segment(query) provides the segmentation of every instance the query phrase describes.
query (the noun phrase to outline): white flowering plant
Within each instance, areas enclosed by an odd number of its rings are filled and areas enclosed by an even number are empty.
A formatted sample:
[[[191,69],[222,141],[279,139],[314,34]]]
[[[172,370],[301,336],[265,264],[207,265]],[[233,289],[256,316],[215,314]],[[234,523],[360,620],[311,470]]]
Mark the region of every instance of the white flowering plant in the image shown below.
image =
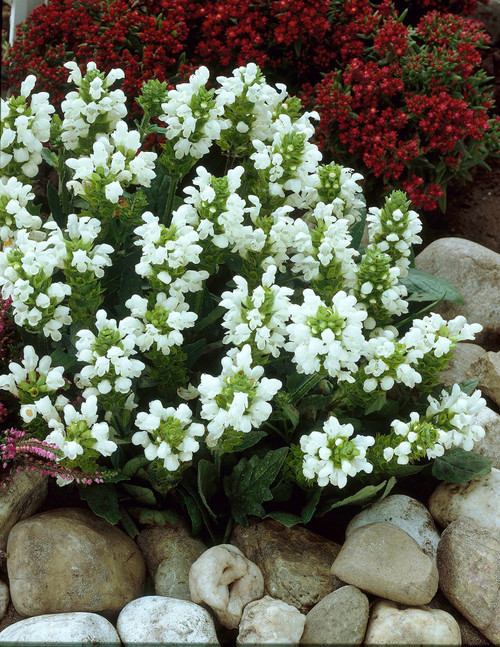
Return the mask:
[[[19,96],[2,102],[0,205],[0,288],[26,344],[23,357],[0,377],[0,386],[18,400],[20,418],[28,434],[59,447],[58,461],[70,469],[107,474],[107,482],[77,486],[94,511],[135,534],[137,523],[175,521],[182,512],[190,515],[195,533],[205,525],[214,541],[228,536],[232,522],[247,523],[248,516],[270,517],[289,525],[307,521],[345,503],[365,503],[387,494],[397,478],[431,466],[436,477],[460,481],[488,471],[489,462],[469,451],[485,432],[473,419],[486,402],[471,382],[443,389],[438,382],[459,341],[472,339],[482,327],[458,317],[449,322],[430,310],[443,299],[461,300],[453,286],[412,268],[412,246],[419,243],[420,221],[402,192],[392,192],[381,207],[366,207],[359,173],[331,162],[326,164],[312,139],[317,113],[306,113],[281,83],[271,87],[253,63],[213,81],[203,66],[173,90],[155,80],[147,82],[137,100],[145,115],[139,124],[127,120],[124,93],[112,87],[124,76],[119,69],[104,75],[90,62],[85,71],[68,62],[69,78],[75,85],[56,116],[46,93],[32,94],[36,78],[28,76]],[[33,188],[42,162],[57,170],[58,186],[46,185],[46,201],[36,197]]]

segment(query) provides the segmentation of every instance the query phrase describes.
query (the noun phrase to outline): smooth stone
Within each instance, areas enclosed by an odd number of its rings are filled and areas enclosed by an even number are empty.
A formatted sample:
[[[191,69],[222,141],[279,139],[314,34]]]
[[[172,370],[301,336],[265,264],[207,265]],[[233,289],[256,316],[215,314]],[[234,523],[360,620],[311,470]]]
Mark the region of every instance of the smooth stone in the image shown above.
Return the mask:
[[[33,516],[15,525],[9,536],[7,550],[9,557],[7,561],[11,598],[17,611],[25,616],[81,611],[111,613],[119,611],[129,602],[140,595],[146,574],[146,568],[141,553],[135,544],[126,534],[103,519],[84,509],[56,509]]]
[[[386,522],[394,524],[410,535],[418,544],[425,554],[435,560],[440,536],[437,530],[432,517],[425,506],[417,500],[405,495],[391,495],[368,507],[356,515],[347,526],[346,533],[346,538],[357,528],[376,522]]]
[[[244,609],[239,628],[239,632],[236,643],[237,645],[250,644],[276,644],[295,645],[299,644],[304,628],[306,618],[296,608],[280,600],[274,599],[269,596],[265,596],[259,600],[249,603]]]
[[[485,429],[485,436],[474,445],[473,451],[486,457],[492,461],[492,466],[497,469],[500,469],[500,415],[488,407],[484,407],[480,412],[475,415],[472,423],[480,425]]]
[[[327,595],[310,610],[306,617],[305,629],[300,644],[327,645],[337,644],[344,645],[360,645],[363,641],[369,617],[369,602],[367,596],[354,586],[347,585]]]
[[[12,478],[0,487],[0,550],[5,550],[9,533],[13,526],[19,521],[29,517],[35,513],[45,500],[47,494],[48,484],[48,477],[32,471],[22,471],[12,475]]]
[[[440,579],[440,588],[451,603],[457,609],[494,644],[500,643],[500,542],[488,531],[468,519],[461,519],[450,524],[443,533],[439,544],[437,561]]]
[[[460,629],[455,619],[449,614],[443,611],[432,609],[426,606],[418,608],[403,608],[395,602],[384,600],[379,600],[373,606],[365,638],[365,645],[387,645],[391,644],[402,645],[462,645]]]
[[[182,527],[177,528],[167,524],[165,527],[152,527],[141,531],[136,540],[146,563],[147,568],[150,575],[154,579],[159,565],[166,559],[171,559],[174,552],[172,548],[173,543],[183,553],[189,554],[198,552],[202,553],[207,548],[204,543],[200,540],[191,536],[186,528]]]
[[[191,600],[189,588],[189,572],[192,565],[207,549],[203,542],[186,535],[181,534],[173,536],[169,542],[164,543],[160,554],[165,557],[156,570],[154,583],[156,595],[187,600]]]
[[[0,643],[4,644],[21,643],[28,643],[42,645],[70,644],[74,647],[93,645],[120,645],[120,639],[113,625],[107,620],[101,616],[93,613],[76,612],[74,613],[51,614],[28,618],[9,626],[0,633]]]
[[[500,0],[488,0],[488,4],[479,3],[475,10],[474,19],[481,21],[490,35],[492,36],[492,44],[500,40]]]
[[[429,500],[429,510],[436,522],[444,527],[454,521],[466,518],[472,520],[478,525],[490,531],[500,541],[500,470],[493,468],[490,473],[475,478],[468,482],[458,484],[442,482],[432,494]]]
[[[193,602],[160,596],[148,596],[134,600],[122,609],[117,621],[117,630],[124,645],[134,645],[138,643],[161,644],[165,645],[181,643],[191,643],[213,645],[219,645],[213,621],[208,611]]]
[[[429,603],[438,589],[438,574],[435,562],[422,551],[416,541],[396,525],[383,522],[376,522],[359,528],[352,532],[346,540],[332,567],[332,573],[342,580],[363,590],[388,599],[405,604],[418,606]]]
[[[248,528],[236,525],[230,542],[240,548],[247,558],[256,563],[264,575],[265,594],[283,601],[294,606],[302,613],[306,613],[327,594],[344,585],[330,573],[330,566],[340,550],[339,545],[304,528],[297,526],[289,528],[272,520],[253,522]]]
[[[442,610],[453,616],[460,628],[462,644],[471,647],[489,647],[491,644],[489,640],[473,625],[457,610],[439,590],[434,599],[428,605],[430,608]]]
[[[500,352],[488,352],[478,345],[465,342],[462,342],[457,344],[453,358],[445,371],[440,375],[440,381],[443,385],[448,386],[473,378],[478,380],[478,387],[484,395],[492,399],[496,404],[500,404]]]
[[[458,289],[466,302],[461,304],[444,301],[435,306],[435,310],[447,320],[463,314],[469,323],[480,323],[484,330],[476,336],[475,342],[490,350],[497,350],[500,346],[500,254],[469,240],[449,237],[439,239],[433,242],[417,255],[415,262],[416,269],[445,279]]]
[[[7,584],[0,580],[0,620],[3,618],[7,610],[10,601],[9,588]]]

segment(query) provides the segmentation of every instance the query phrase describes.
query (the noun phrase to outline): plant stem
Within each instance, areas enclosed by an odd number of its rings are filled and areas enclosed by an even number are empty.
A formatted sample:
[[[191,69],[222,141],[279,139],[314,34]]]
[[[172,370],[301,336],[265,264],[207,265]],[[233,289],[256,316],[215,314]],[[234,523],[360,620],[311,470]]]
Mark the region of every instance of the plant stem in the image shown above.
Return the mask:
[[[170,179],[169,190],[166,204],[165,209],[162,220],[165,225],[167,227],[170,221],[170,216],[172,211],[175,194],[179,180],[179,176],[171,176]]]

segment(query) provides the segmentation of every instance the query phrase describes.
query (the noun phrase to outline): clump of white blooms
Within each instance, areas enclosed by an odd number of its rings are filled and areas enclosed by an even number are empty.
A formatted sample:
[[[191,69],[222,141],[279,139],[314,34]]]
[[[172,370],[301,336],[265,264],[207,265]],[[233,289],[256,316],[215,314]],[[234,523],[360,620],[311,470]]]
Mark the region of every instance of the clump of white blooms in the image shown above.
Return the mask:
[[[68,81],[74,83],[79,89],[67,94],[61,105],[64,117],[62,124],[61,138],[66,149],[71,151],[78,150],[81,154],[90,153],[96,137],[100,134],[107,135],[112,133],[119,121],[127,115],[126,103],[126,96],[121,89],[110,90],[111,86],[118,80],[124,78],[124,72],[120,69],[113,69],[106,75],[98,71],[95,63],[91,62],[87,63],[87,73],[83,76],[76,63],[71,61],[63,64],[70,72]]]
[[[304,455],[302,468],[304,476],[308,479],[316,479],[319,486],[323,487],[329,484],[342,488],[346,485],[348,476],[353,477],[360,471],[371,473],[374,467],[366,458],[366,449],[375,443],[374,437],[358,435],[353,437],[354,429],[352,424],[341,424],[335,416],[330,416],[323,425],[323,431],[313,431],[300,439],[300,446]]]
[[[177,408],[171,407],[164,407],[159,399],[149,403],[149,413],[139,412],[134,425],[142,431],[137,431],[132,437],[132,443],[143,447],[146,458],[151,461],[161,460],[165,469],[171,472],[177,471],[182,463],[186,463],[192,460],[193,455],[199,448],[199,443],[196,438],[204,435],[204,425],[192,421],[192,412],[186,404],[180,404]]]
[[[74,170],[73,180],[67,181],[67,187],[72,189],[76,195],[86,196],[89,189],[95,190],[104,190],[105,197],[109,202],[116,204],[126,188],[131,185],[137,185],[147,187],[151,186],[151,180],[155,177],[154,166],[157,154],[153,152],[138,152],[141,144],[139,131],[129,131],[127,124],[120,120],[109,138],[105,135],[99,135],[93,146],[93,152],[89,157],[71,158],[66,160],[67,166]]]
[[[61,340],[61,327],[71,324],[72,318],[68,307],[61,305],[62,301],[71,294],[71,287],[65,282],[52,280],[54,275],[63,265],[66,252],[65,244],[56,233],[52,233],[43,240],[38,241],[30,238],[26,230],[19,230],[15,245],[0,252],[0,283],[3,299],[11,298],[15,321],[17,325],[33,332],[40,332],[56,341]]]
[[[271,416],[272,408],[270,402],[281,387],[281,381],[264,377],[264,369],[261,365],[253,366],[251,348],[248,344],[238,351],[228,353],[222,360],[222,370],[219,376],[215,377],[207,374],[202,375],[198,389],[202,406],[201,417],[209,421],[207,427],[209,433],[206,440],[209,447],[214,447],[225,431],[233,431],[247,433],[258,427]]]
[[[135,334],[137,347],[143,352],[148,351],[153,347],[164,355],[168,355],[173,347],[180,347],[185,339],[181,331],[191,328],[195,323],[198,317],[195,313],[189,310],[189,305],[183,300],[179,300],[176,296],[168,297],[163,291],[156,295],[155,307],[149,308],[147,299],[135,294],[127,300],[125,304],[138,321]]]
[[[98,219],[87,216],[78,216],[75,214],[69,214],[65,232],[69,238],[65,240],[67,255],[65,262],[66,268],[74,268],[79,274],[89,273],[93,274],[96,278],[102,278],[104,275],[104,268],[112,265],[111,255],[114,250],[112,246],[106,243],[94,244],[101,231],[101,224]]]
[[[127,317],[118,322],[113,319],[108,319],[105,310],[99,310],[96,315],[95,326],[97,330],[97,335],[86,329],[78,331],[75,345],[77,350],[77,359],[85,364],[78,376],[79,386],[85,389],[84,396],[97,395],[106,395],[112,392],[120,394],[129,394],[132,387],[132,380],[140,376],[142,371],[145,367],[144,363],[134,358],[136,344],[137,322],[133,317]]]
[[[39,230],[42,224],[41,218],[37,215],[30,213],[27,207],[30,207],[34,198],[31,185],[24,185],[14,177],[5,177],[0,179],[0,240],[5,243],[11,239],[16,237],[17,232],[22,229],[31,230]]]
[[[239,347],[245,344],[249,343],[264,355],[270,354],[274,357],[278,357],[285,343],[286,325],[289,317],[290,297],[293,293],[292,289],[275,285],[276,266],[269,266],[262,278],[262,284],[257,287],[249,294],[247,281],[242,276],[235,276],[233,279],[237,287],[233,292],[223,292],[220,305],[227,310],[222,326],[228,330],[223,339],[224,343]]]
[[[9,363],[9,374],[0,376],[0,389],[8,390],[14,396],[21,399],[21,402],[25,403],[27,399],[35,399],[41,394],[54,394],[66,384],[63,375],[64,369],[60,366],[52,366],[52,361],[51,357],[47,355],[40,358],[37,354],[33,346],[29,345],[24,347],[23,359],[22,363],[12,362]]]
[[[340,219],[348,219],[349,225],[353,225],[361,219],[361,213],[365,208],[365,203],[362,197],[362,189],[359,183],[364,177],[360,174],[355,172],[351,169],[332,162],[332,163],[318,167],[317,174],[317,179],[314,186],[317,192],[318,200],[332,206],[333,215]]]
[[[219,139],[222,129],[229,127],[225,120],[221,118],[224,111],[224,104],[218,99],[213,98],[214,90],[206,90],[206,84],[209,78],[209,72],[207,68],[202,66],[190,77],[189,82],[177,85],[175,89],[169,91],[167,95],[168,99],[162,106],[164,113],[158,118],[167,124],[165,135],[173,149],[175,158],[180,160],[185,157],[199,159],[208,153],[213,142]]]
[[[77,411],[73,405],[68,404],[64,407],[63,420],[52,419],[47,423],[52,430],[46,438],[46,442],[55,444],[61,451],[64,458],[73,460],[84,454],[86,450],[92,450],[104,456],[111,456],[117,449],[117,444],[109,439],[110,428],[107,422],[98,422],[97,401],[96,396],[90,396],[87,400],[81,403],[81,412]]]
[[[472,324],[468,324],[464,316],[458,316],[451,320],[444,320],[442,316],[436,313],[432,313],[419,320],[414,320],[411,328],[404,336],[402,340],[408,347],[418,349],[425,355],[430,354],[436,358],[440,358],[446,355],[455,348],[457,343],[461,341],[473,340],[476,334],[482,330],[482,326],[476,323]]]
[[[344,291],[340,291],[333,297],[331,305],[327,305],[313,290],[307,288],[304,292],[304,301],[302,305],[290,305],[290,317],[292,321],[287,327],[290,341],[285,345],[285,349],[295,354],[293,360],[296,364],[297,372],[311,374],[323,371],[332,377],[350,382],[355,382],[354,374],[357,369],[357,363],[361,356],[365,340],[362,333],[362,323],[367,316],[365,311],[357,307],[356,299]]]
[[[209,276],[208,272],[204,270],[196,270],[189,267],[199,265],[202,248],[199,244],[199,233],[190,225],[184,225],[177,227],[174,223],[168,228],[160,224],[159,219],[150,212],[145,212],[142,217],[144,224],[134,230],[139,239],[134,243],[142,248],[142,254],[140,262],[136,265],[135,270],[137,274],[148,279],[152,286],[156,288],[168,289],[168,294],[182,300],[182,295],[189,292],[196,292],[202,289],[203,283]]]
[[[36,82],[35,75],[29,75],[21,85],[20,96],[13,96],[7,101],[0,99],[1,130],[0,143],[0,169],[3,175],[10,176],[17,176],[18,180],[22,181],[26,178],[34,178],[42,161],[42,154],[43,144],[49,140],[50,134],[51,116],[55,109],[48,101],[49,95],[45,92],[31,94]]]

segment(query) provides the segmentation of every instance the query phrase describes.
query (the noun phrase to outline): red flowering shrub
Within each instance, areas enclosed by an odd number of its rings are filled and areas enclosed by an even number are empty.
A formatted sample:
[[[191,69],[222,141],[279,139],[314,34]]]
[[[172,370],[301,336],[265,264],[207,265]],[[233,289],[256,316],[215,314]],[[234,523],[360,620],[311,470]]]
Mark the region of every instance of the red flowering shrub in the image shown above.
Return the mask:
[[[444,201],[446,184],[452,179],[468,178],[468,169],[486,158],[498,145],[498,124],[487,116],[493,104],[481,69],[481,52],[490,39],[478,23],[444,11],[471,13],[478,0],[140,0],[50,0],[49,4],[40,6],[19,30],[17,39],[8,56],[11,84],[18,85],[28,73],[35,73],[40,80],[37,89],[49,91],[56,106],[68,89],[62,63],[74,59],[82,67],[91,59],[104,71],[120,66],[126,73],[123,89],[127,95],[135,95],[145,79],[153,77],[173,83],[199,65],[208,64],[216,75],[253,60],[262,67],[270,79],[287,82],[311,106],[319,110],[322,118],[317,135],[326,153],[342,163],[363,171],[367,178],[381,178],[386,189],[405,188],[415,206],[431,210]],[[403,21],[401,11],[408,8]]]

